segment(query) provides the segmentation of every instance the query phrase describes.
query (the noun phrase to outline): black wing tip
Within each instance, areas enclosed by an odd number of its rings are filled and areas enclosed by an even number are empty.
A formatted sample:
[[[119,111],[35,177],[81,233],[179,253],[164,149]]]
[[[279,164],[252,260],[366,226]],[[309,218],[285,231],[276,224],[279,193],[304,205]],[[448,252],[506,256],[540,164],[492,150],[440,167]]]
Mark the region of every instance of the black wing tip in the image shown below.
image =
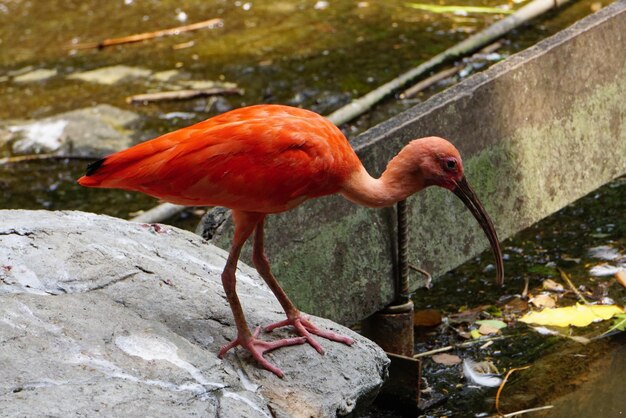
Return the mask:
[[[90,176],[96,173],[99,168],[103,165],[107,158],[103,158],[101,159],[89,164],[86,171],[86,176]]]

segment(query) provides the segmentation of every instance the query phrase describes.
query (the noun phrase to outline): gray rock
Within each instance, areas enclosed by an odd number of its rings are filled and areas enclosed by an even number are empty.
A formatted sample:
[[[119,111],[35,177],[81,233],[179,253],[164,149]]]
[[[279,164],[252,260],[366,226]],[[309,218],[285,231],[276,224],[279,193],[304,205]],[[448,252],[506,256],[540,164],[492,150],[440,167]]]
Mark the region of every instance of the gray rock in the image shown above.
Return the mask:
[[[227,254],[191,233],[167,226],[132,223],[113,218],[77,212],[16,211],[0,210],[0,397],[2,416],[114,416],[324,417],[347,414],[373,400],[387,372],[388,359],[376,345],[348,329],[321,318],[313,318],[320,326],[350,335],[357,342],[351,347],[322,340],[327,355],[321,356],[308,345],[282,348],[267,356],[285,372],[283,380],[260,368],[244,350],[231,350],[222,361],[216,357],[219,347],[236,335],[233,320],[221,286],[220,274]],[[283,319],[281,308],[253,269],[241,263],[238,273],[238,291],[251,327]],[[261,336],[268,340],[294,335],[287,327]]]
[[[149,77],[152,73],[152,71],[148,69],[137,67],[132,67],[124,65],[115,65],[73,74],[67,77],[69,79],[79,80],[87,82],[102,84],[107,85],[112,85],[124,80]]]
[[[91,156],[98,157],[131,146],[134,142],[131,136],[132,132],[129,126],[140,119],[137,114],[108,105],[100,105],[93,107],[71,111],[36,121],[16,122],[7,122],[0,126],[0,146],[6,143],[10,144],[13,154],[52,153],[58,155]]]
[[[14,77],[22,75],[32,71],[36,68],[35,67],[31,65],[24,67],[10,71],[9,70],[6,74],[11,77]]]
[[[151,75],[151,79],[162,82],[169,82],[186,77],[189,77],[189,74],[176,69],[172,69],[170,70],[166,70],[157,72]]]
[[[17,83],[23,83],[44,81],[57,75],[57,69],[37,69],[14,77],[13,81]]]

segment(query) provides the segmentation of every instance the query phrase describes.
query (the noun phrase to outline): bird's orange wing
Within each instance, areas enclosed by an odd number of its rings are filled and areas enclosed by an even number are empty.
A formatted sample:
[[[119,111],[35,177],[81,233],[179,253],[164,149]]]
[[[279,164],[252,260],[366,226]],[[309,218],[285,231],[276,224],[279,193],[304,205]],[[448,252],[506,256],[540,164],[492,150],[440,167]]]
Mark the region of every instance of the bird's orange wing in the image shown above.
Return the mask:
[[[256,106],[231,112],[165,135],[112,155],[98,162],[87,175],[79,179],[80,184],[93,187],[117,188],[140,191],[173,203],[189,205],[218,205],[235,209],[270,213],[286,210],[309,198],[337,192],[341,184],[359,162],[345,138],[337,128],[324,118],[311,112],[280,106]]]

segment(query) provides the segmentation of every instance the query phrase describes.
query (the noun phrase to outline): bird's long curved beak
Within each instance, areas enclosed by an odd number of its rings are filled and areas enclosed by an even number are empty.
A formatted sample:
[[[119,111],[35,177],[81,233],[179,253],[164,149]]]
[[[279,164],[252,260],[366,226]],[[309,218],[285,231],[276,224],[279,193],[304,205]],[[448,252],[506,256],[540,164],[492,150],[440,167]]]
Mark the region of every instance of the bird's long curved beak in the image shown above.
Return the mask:
[[[461,180],[456,182],[456,187],[452,191],[462,200],[465,205],[471,212],[481,226],[489,241],[496,261],[496,281],[498,285],[502,285],[504,278],[504,270],[502,252],[496,231],[491,220],[485,211],[477,196],[469,185],[464,176]]]

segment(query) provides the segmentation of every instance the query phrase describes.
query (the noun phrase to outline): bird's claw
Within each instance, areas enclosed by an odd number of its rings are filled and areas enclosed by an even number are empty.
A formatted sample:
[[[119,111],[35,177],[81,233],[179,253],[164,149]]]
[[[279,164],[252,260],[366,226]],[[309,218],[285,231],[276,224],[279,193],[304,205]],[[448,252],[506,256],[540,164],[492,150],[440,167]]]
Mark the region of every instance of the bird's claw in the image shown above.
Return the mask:
[[[294,327],[299,335],[303,338],[317,351],[321,354],[324,354],[324,350],[320,344],[312,337],[312,334],[325,338],[332,341],[343,343],[347,345],[351,345],[355,342],[352,338],[330,331],[320,329],[308,320],[307,316],[301,314],[291,317],[289,317],[285,320],[265,326],[265,332],[270,332],[277,328],[290,325]]]
[[[217,357],[221,358],[231,349],[237,346],[240,346],[247,350],[257,361],[261,366],[277,375],[279,377],[283,377],[284,373],[277,367],[272,364],[263,357],[263,354],[281,347],[293,345],[302,344],[307,341],[305,337],[297,337],[278,340],[269,342],[261,340],[257,338],[261,328],[258,326],[252,336],[243,337],[239,335],[233,340],[221,348]]]

